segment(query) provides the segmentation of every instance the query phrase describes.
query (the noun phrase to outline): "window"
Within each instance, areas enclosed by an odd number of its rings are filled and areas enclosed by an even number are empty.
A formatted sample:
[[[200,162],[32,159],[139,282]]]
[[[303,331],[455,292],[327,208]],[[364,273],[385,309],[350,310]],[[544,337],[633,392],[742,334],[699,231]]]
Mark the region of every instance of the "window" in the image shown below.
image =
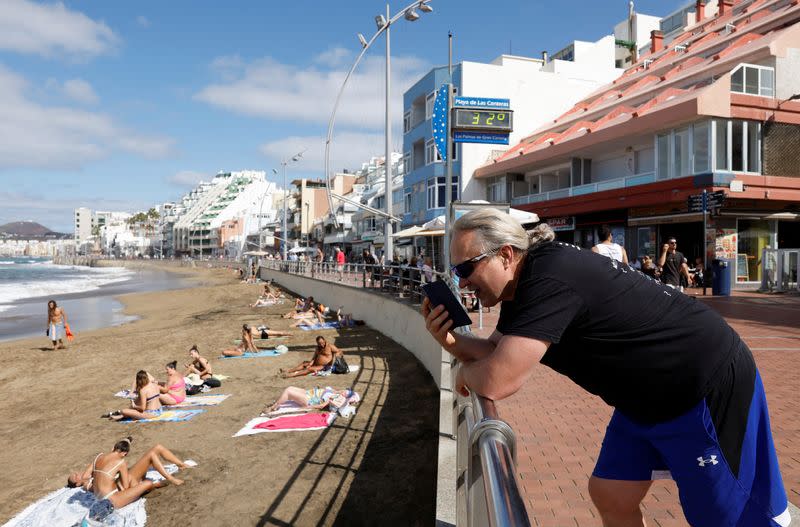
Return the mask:
[[[760,164],[760,150],[761,128],[761,123],[752,122],[747,122],[747,136],[746,140],[747,162],[746,172],[760,173],[761,169]]]
[[[715,146],[716,170],[731,170],[728,161],[728,150],[727,146],[728,142],[728,121],[722,120],[714,120],[715,130],[715,134],[716,138],[714,148]]]
[[[403,173],[405,174],[409,174],[411,170],[411,152],[405,152],[403,156]]]
[[[410,110],[406,112],[405,111],[403,118],[403,134],[408,133],[411,129],[411,112]]]
[[[701,173],[709,171],[709,126],[708,122],[702,122],[693,124],[693,132],[694,162],[693,173]]]
[[[412,205],[412,201],[411,197],[412,195],[412,191],[411,187],[406,187],[404,190],[404,213],[407,214],[411,213]]]
[[[742,64],[737,67],[731,74],[731,92],[740,93],[770,97],[774,97],[774,69],[771,67]]]
[[[425,103],[425,119],[427,120],[432,118],[436,94],[435,90],[426,96]]]
[[[689,128],[684,128],[674,131],[674,161],[672,177],[683,177],[689,174],[689,158],[690,154],[689,147]]]
[[[732,140],[732,171],[742,171],[745,169],[744,164],[744,151],[743,147],[744,131],[744,122],[740,121],[733,121]]]
[[[446,177],[442,176],[428,179],[427,186],[427,209],[443,208],[446,205],[445,196],[445,187]],[[458,199],[458,179],[456,175],[453,176],[452,195],[452,200],[454,201]]]
[[[431,164],[435,162],[441,162],[442,160],[435,146],[435,142],[432,138],[425,143],[425,164],[427,165]]]
[[[662,134],[657,136],[657,143],[656,147],[657,157],[657,179],[665,179],[669,178],[670,156],[669,142],[670,136],[669,134]]]
[[[491,202],[499,202],[501,203],[506,202],[505,181],[505,176],[499,176],[489,179],[487,186],[487,200]]]

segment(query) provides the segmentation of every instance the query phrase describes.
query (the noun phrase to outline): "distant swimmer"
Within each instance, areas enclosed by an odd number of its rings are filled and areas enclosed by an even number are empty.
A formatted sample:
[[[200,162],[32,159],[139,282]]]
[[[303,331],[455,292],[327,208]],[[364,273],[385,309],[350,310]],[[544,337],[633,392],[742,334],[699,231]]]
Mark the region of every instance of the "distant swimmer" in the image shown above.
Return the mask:
[[[57,306],[55,299],[48,302],[48,324],[46,333],[52,342],[53,350],[62,349],[66,348],[63,342],[66,332],[67,316],[63,309]]]

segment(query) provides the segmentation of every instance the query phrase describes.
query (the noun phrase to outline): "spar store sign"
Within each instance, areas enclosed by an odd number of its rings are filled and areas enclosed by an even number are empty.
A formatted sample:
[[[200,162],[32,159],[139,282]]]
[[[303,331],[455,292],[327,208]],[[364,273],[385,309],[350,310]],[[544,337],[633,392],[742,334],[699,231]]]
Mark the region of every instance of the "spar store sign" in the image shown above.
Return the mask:
[[[545,222],[555,231],[567,231],[575,229],[575,217],[557,217],[555,218],[550,218]]]

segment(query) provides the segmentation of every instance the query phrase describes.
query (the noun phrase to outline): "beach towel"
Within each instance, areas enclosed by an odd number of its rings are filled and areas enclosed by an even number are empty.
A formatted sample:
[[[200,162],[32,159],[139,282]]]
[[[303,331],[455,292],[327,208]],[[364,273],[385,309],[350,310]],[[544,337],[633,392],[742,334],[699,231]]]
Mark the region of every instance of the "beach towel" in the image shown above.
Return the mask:
[[[274,337],[267,339],[253,339],[253,342],[256,347],[267,347],[272,346],[275,341],[280,341],[288,339],[290,337],[284,336],[280,337]],[[242,343],[241,339],[233,339],[233,344],[238,346]]]
[[[276,410],[262,414],[258,417],[276,417],[282,415],[291,414],[306,413],[315,410],[314,408],[302,405],[294,401],[286,401]]]
[[[341,327],[338,322],[326,322],[322,324],[318,323],[310,326],[306,325],[301,325],[297,327],[304,331],[320,330],[331,329],[336,329]]]
[[[327,376],[332,375],[332,371],[330,367],[327,367],[319,371],[311,374],[313,376]],[[349,369],[348,374],[357,372],[361,367],[358,365],[349,365]]]
[[[118,422],[125,423],[140,423],[163,422],[174,422],[187,421],[206,410],[198,409],[182,410],[178,409],[176,410],[164,410],[150,418],[141,420],[123,419]]]
[[[218,405],[230,396],[230,394],[207,394],[203,395],[187,396],[185,400],[178,404],[165,406],[168,408],[178,408],[200,406],[214,406]]]
[[[288,348],[284,348],[282,349],[275,349],[263,350],[256,353],[250,352],[246,352],[240,356],[220,356],[221,359],[251,358],[266,357],[272,357],[279,356],[285,354]]]
[[[251,420],[240,430],[232,437],[268,432],[285,432],[303,430],[319,430],[329,427],[336,417],[336,413],[332,412],[325,412],[275,417],[258,417]]]
[[[42,526],[63,527],[71,527],[75,525],[80,525],[92,506],[101,502],[95,495],[80,488],[70,488],[64,487],[53,492],[29,506],[7,523],[4,527],[38,527]],[[142,498],[116,511],[106,520],[108,525],[123,527],[143,527],[146,523],[145,499]]]
[[[211,376],[211,377],[220,381],[223,381],[229,378],[229,375],[215,374]]]

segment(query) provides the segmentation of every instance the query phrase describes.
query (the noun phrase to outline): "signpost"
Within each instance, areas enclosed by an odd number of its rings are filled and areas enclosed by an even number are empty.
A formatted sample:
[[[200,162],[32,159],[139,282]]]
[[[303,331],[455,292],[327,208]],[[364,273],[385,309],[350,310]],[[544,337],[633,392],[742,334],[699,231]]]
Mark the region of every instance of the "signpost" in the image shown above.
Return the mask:
[[[720,190],[710,193],[704,189],[701,194],[690,195],[687,200],[687,204],[689,212],[703,212],[703,234],[702,238],[704,247],[703,252],[704,279],[703,282],[703,294],[705,295],[709,276],[707,262],[707,257],[708,249],[706,236],[707,230],[707,212],[710,208],[712,212],[721,208],[724,203],[725,197],[725,192]]]
[[[513,112],[510,108],[510,99],[460,96],[454,96],[451,84],[444,84],[437,90],[432,117],[432,126],[435,146],[441,158],[447,164],[445,189],[446,213],[446,222],[443,261],[447,270],[449,266],[449,230],[453,214],[451,188],[452,190],[452,155],[454,143],[503,144],[509,144],[509,136],[513,129]]]

